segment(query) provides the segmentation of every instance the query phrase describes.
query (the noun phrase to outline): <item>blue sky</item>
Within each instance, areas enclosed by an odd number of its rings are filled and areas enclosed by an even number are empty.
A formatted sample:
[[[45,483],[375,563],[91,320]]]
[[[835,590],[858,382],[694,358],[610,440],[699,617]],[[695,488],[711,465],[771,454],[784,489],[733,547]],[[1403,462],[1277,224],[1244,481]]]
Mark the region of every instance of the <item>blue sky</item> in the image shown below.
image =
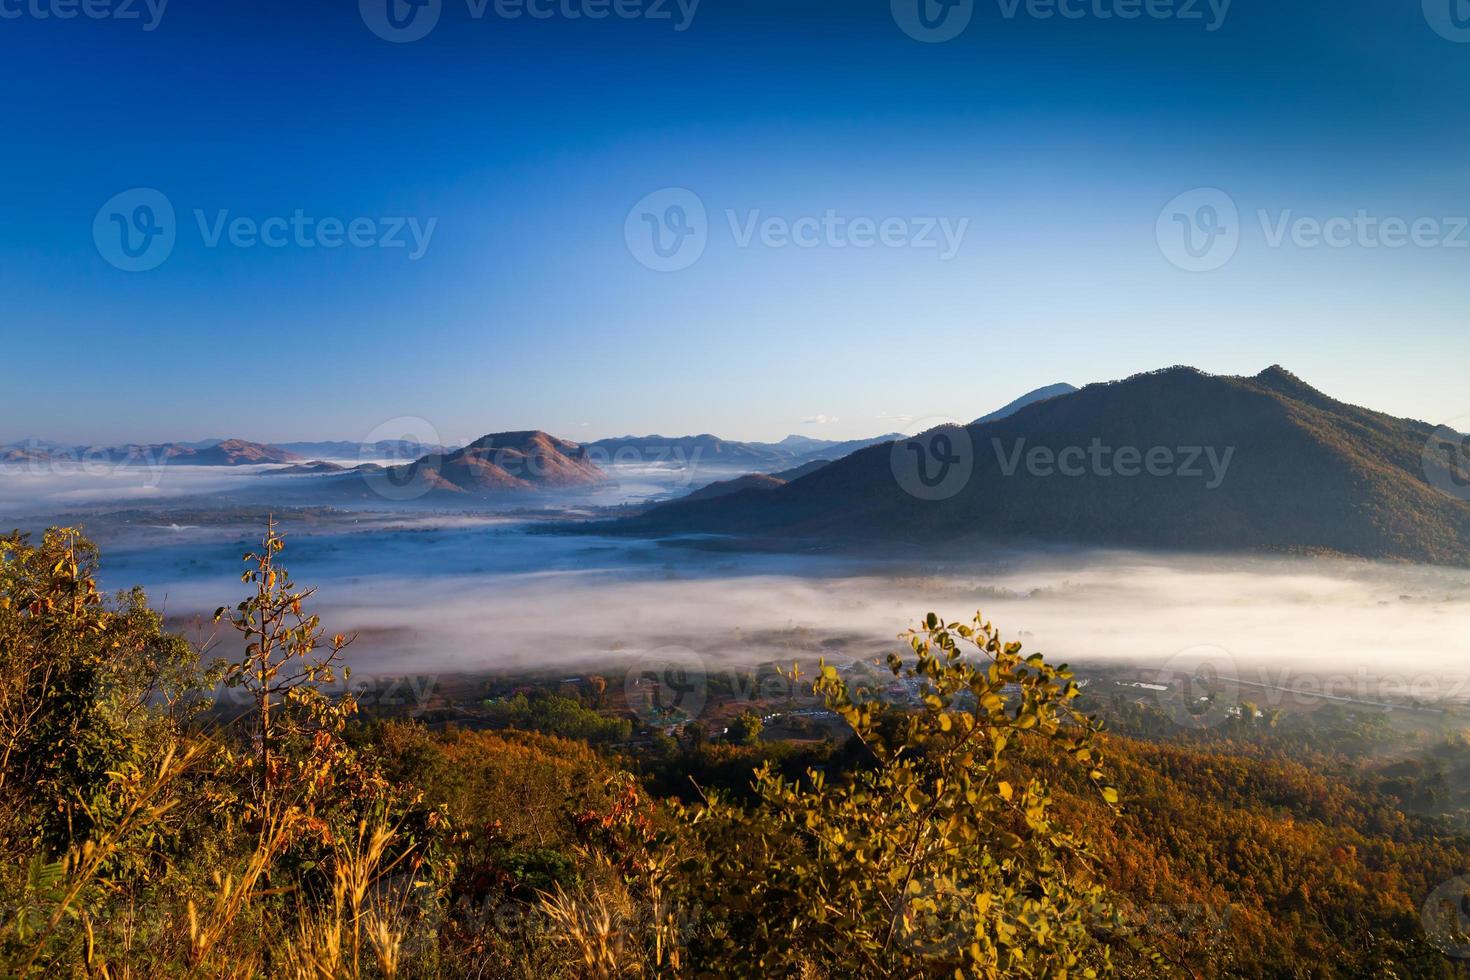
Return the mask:
[[[391,418],[420,417],[449,442],[500,429],[541,428],[577,440],[630,432],[713,432],[735,438],[871,436],[922,418],[972,418],[1044,383],[1101,381],[1180,362],[1223,373],[1252,373],[1278,361],[1336,397],[1438,423],[1468,416],[1466,298],[1470,235],[1455,219],[1470,214],[1470,45],[1434,3],[1299,5],[1236,0],[1222,18],[1199,0],[1199,17],[1110,17],[1130,0],[1072,0],[1075,17],[1034,17],[1047,8],[981,0],[958,37],[927,44],[905,34],[888,2],[700,2],[689,17],[671,0],[655,16],[574,18],[599,0],[558,0],[547,18],[474,16],[467,0],[444,0],[434,29],[417,41],[391,44],[368,28],[376,3],[170,0],[161,15],[57,18],[69,0],[0,0],[0,133],[0,326],[8,370],[0,394],[0,441],[31,435],[85,443],[236,436],[266,440],[361,437]],[[1168,202],[1195,188],[1218,188],[1238,210],[1238,245],[1220,267],[1192,272],[1170,261]],[[670,272],[641,263],[637,229],[667,217],[668,196],[631,215],[640,200],[672,187],[705,209],[698,261]],[[172,251],[146,272],[117,268],[119,235],[137,216],[138,187],[158,193],[174,211]],[[1272,245],[1271,228],[1358,216],[1421,222],[1423,244],[1371,247],[1376,232],[1354,231],[1342,248],[1313,243],[1309,227]],[[781,229],[815,229],[829,212],[840,228],[787,245]],[[358,244],[338,244],[322,220],[358,221]],[[258,242],[299,213],[313,231]],[[863,245],[862,224],[889,225],[891,244]],[[964,230],[951,247],[926,247],[944,227]],[[1176,212],[1202,222],[1196,198]],[[644,15],[657,0],[621,0]]]

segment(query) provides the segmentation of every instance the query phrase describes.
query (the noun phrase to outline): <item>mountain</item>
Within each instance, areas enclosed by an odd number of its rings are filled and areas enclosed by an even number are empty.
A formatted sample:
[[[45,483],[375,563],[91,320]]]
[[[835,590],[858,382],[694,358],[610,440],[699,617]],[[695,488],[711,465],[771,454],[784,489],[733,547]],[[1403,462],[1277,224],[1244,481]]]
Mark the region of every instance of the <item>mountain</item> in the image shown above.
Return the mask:
[[[108,447],[90,446],[71,446],[32,438],[0,446],[0,461],[92,460],[124,464],[176,460],[194,465],[228,465],[332,459],[415,459],[429,454],[450,452],[452,448],[408,440],[385,440],[369,443],[350,441],[292,442],[266,445],[237,439],[210,439],[149,444],[128,444]]]
[[[121,466],[175,463],[185,465],[232,466],[298,462],[302,457],[283,448],[239,439],[209,440],[198,443],[129,444],[107,447],[64,447],[36,442],[21,446],[6,447],[0,451],[0,461],[14,462],[80,461],[95,463],[109,463]]]
[[[635,463],[665,463],[677,465],[723,464],[747,466],[754,471],[769,472],[778,468],[787,468],[817,459],[835,459],[867,446],[903,437],[899,432],[879,437],[838,442],[791,435],[776,444],[727,440],[708,434],[678,437],[650,436],[630,436],[599,440],[586,445],[592,459],[600,465]]]
[[[590,460],[587,448],[537,430],[489,434],[463,448],[447,454],[429,454],[409,464],[387,468],[384,478],[394,486],[424,487],[426,495],[482,495],[543,489],[556,489],[599,484],[606,480],[606,474]],[[359,483],[362,477],[354,475],[340,479]]]
[[[282,448],[238,439],[228,439],[206,447],[198,448],[175,444],[159,447],[149,447],[163,451],[167,459],[192,465],[229,466],[296,462],[303,457]]]
[[[823,457],[830,460],[844,457],[854,452],[871,446],[890,443],[895,440],[905,438],[904,434],[899,432],[893,432],[877,437],[837,442],[830,442],[808,454]]]
[[[348,472],[350,468],[336,463],[317,459],[302,463],[268,470],[259,475],[264,476],[299,475],[316,475]]]
[[[105,453],[109,461],[123,465],[146,465],[161,462],[206,466],[231,466],[297,462],[300,456],[278,447],[237,439],[228,439],[200,447],[182,443],[146,444],[131,444],[100,450],[84,450],[85,458],[98,458]]]
[[[778,443],[748,443],[748,445],[765,452],[770,452],[787,459],[796,460],[815,458],[835,459],[871,445],[891,441],[903,437],[903,433],[890,433],[882,436],[863,439],[842,441],[819,439],[797,435],[789,435]]]
[[[999,409],[976,420],[975,425],[1007,418],[1022,408],[1034,403],[1078,391],[1079,389],[1069,383],[1059,383],[1036,389],[1021,396]]]
[[[54,451],[38,446],[18,444],[0,447],[0,462],[7,463],[26,463],[47,462],[54,458]]]
[[[453,451],[451,447],[421,443],[411,440],[382,440],[370,443],[346,441],[288,442],[277,444],[280,448],[314,459],[361,459],[365,458],[414,459],[436,453],[445,453]]]
[[[781,480],[770,474],[753,473],[726,480],[717,481],[695,490],[679,499],[685,501],[709,500],[734,494],[746,490],[768,490],[783,486],[787,481]]]
[[[814,472],[828,464],[829,460],[819,459],[812,460],[792,469],[771,474],[759,473],[748,474],[732,479],[714,482],[692,492],[681,498],[683,501],[711,499],[737,493],[743,490],[766,490],[776,488]]]
[[[794,455],[801,455],[818,451],[824,448],[835,444],[835,440],[819,439],[795,434],[791,434],[777,443],[769,444],[754,444],[760,446],[768,446],[779,451],[788,452]]]
[[[700,463],[731,463],[781,465],[791,460],[790,454],[754,444],[725,440],[710,434],[668,437],[658,435],[617,437],[595,441],[584,447],[598,464],[643,463],[666,463],[696,465]]]
[[[1278,366],[1251,377],[1213,376],[1182,366],[1089,387],[1025,406],[1009,417],[931,434],[929,438],[860,450],[794,482],[760,493],[739,493],[714,499],[673,502],[613,525],[631,533],[702,532],[966,545],[1003,540],[1196,549],[1326,553],[1470,565],[1470,460],[1430,452],[1434,427],[1335,401]],[[918,450],[948,457],[956,482],[931,493],[917,478]],[[930,455],[925,476],[944,476]]]

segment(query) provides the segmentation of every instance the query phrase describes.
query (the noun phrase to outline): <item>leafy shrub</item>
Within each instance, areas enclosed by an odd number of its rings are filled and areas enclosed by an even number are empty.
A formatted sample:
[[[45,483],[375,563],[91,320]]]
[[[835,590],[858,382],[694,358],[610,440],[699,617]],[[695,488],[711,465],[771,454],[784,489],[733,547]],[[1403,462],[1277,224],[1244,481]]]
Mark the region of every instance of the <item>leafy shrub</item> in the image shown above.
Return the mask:
[[[625,741],[631,736],[632,724],[625,719],[608,718],[572,699],[549,693],[541,693],[529,698],[523,692],[508,698],[486,704],[487,719],[493,726],[533,731],[595,743]]]

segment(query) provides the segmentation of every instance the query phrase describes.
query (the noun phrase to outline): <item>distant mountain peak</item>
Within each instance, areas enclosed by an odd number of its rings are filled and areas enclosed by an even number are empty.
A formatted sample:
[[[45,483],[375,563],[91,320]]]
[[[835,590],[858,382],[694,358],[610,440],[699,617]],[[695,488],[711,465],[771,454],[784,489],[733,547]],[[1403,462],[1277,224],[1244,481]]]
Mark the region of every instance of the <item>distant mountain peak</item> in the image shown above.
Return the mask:
[[[1036,403],[1064,395],[1075,393],[1079,389],[1068,383],[1063,382],[1045,386],[1031,391],[1021,396],[999,409],[977,419],[971,424],[979,424],[1001,420],[1009,417],[1021,409]]]
[[[461,449],[446,453],[432,453],[395,469],[396,476],[405,481],[421,478],[433,492],[474,495],[593,485],[605,481],[606,474],[591,461],[585,447],[538,430],[523,430],[487,434]]]
[[[626,522],[630,530],[709,533],[950,544],[1037,540],[1090,545],[1334,554],[1470,566],[1470,496],[1457,481],[1457,463],[1425,451],[1436,430],[1424,422],[1402,419],[1335,400],[1276,364],[1254,376],[1213,375],[1188,367],[1169,367],[1042,400],[1013,415],[968,429],[970,471],[950,495],[932,500],[915,493],[898,467],[908,459],[883,446],[857,452],[782,486],[710,500],[672,502]]]

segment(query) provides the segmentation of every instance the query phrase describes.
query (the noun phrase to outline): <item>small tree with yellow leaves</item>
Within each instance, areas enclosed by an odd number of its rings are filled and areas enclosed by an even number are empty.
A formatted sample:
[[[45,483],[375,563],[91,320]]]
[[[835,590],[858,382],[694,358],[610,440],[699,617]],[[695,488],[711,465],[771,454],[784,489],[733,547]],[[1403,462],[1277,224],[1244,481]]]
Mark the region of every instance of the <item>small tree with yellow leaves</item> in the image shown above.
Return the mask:
[[[331,782],[341,762],[352,754],[339,735],[358,706],[350,692],[335,702],[321,688],[351,674],[341,655],[351,640],[340,633],[325,639],[318,616],[304,612],[303,603],[314,595],[315,589],[298,590],[276,558],[285,546],[274,519],[270,519],[259,551],[245,554],[242,581],[255,586],[255,592],[230,611],[223,607],[216,611],[215,621],[226,620],[245,640],[243,652],[226,667],[225,684],[244,692],[252,708],[250,724],[254,748],[250,765],[253,803],[258,818],[269,819],[283,789],[292,804],[306,804]]]
[[[671,909],[663,918],[683,951],[671,959],[722,976],[1014,977],[1095,976],[1111,969],[1106,934],[1116,927],[1082,841],[1052,822],[1052,792],[1041,778],[1020,779],[1008,771],[1008,750],[1022,739],[1036,739],[1058,763],[1080,765],[1106,804],[1117,804],[1117,792],[1105,783],[1098,743],[1101,726],[1072,709],[1079,690],[1066,666],[1051,666],[1038,654],[1022,657],[1020,643],[1006,643],[989,622],[950,623],[930,614],[921,627],[906,634],[914,657],[890,656],[896,698],[853,687],[835,667],[823,664],[813,686],[867,749],[868,764],[840,781],[811,770],[803,781],[783,778],[768,764],[756,774],[754,806],[739,807],[715,798],[684,812],[683,830],[672,839],[659,885]]]

